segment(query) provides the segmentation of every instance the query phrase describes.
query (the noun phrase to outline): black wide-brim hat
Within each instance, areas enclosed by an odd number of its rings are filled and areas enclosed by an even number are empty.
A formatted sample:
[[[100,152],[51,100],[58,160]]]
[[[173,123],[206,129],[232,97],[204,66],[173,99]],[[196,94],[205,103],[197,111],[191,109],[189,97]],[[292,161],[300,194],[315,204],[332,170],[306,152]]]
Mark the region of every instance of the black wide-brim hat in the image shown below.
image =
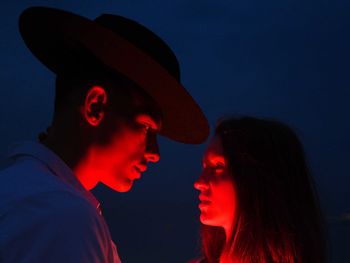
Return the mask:
[[[107,14],[97,17],[94,21],[66,11],[44,7],[32,7],[27,9],[21,14],[19,24],[21,34],[26,44],[33,54],[47,67],[56,74],[64,72],[66,68],[71,68],[72,58],[78,50],[71,47],[81,47],[85,49],[98,61],[116,73],[120,73],[135,83],[154,99],[160,108],[163,117],[160,134],[178,142],[193,144],[203,143],[209,135],[209,126],[206,118],[199,106],[181,84],[178,63],[174,54],[164,41],[148,29],[134,21],[120,16]]]

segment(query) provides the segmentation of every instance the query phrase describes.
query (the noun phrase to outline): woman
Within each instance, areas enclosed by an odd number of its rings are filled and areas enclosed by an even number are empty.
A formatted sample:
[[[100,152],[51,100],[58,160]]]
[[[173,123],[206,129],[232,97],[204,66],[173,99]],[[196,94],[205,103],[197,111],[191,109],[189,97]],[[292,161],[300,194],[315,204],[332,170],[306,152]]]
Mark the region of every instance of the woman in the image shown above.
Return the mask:
[[[202,224],[201,234],[202,242],[203,259],[197,262],[217,263],[321,263],[326,261],[326,245],[320,211],[312,181],[305,159],[302,146],[294,132],[287,125],[274,121],[262,120],[250,117],[246,117],[238,119],[229,119],[221,122],[216,129],[215,135],[208,147],[203,159],[203,171],[200,177],[194,184],[195,188],[200,191],[199,198],[200,220]]]

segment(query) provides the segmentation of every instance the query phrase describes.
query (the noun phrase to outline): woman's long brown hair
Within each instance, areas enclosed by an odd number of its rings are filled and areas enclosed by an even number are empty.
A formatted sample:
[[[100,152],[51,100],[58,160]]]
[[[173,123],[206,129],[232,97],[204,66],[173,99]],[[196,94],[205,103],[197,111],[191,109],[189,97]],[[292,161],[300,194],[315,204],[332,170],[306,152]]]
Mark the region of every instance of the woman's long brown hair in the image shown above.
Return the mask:
[[[228,119],[221,122],[216,129],[216,134],[220,136],[223,147],[225,157],[232,175],[232,181],[237,185],[238,209],[238,216],[232,236],[226,244],[225,239],[225,234],[222,228],[202,225],[201,231],[202,247],[206,263],[217,263],[224,252],[229,254],[233,263],[321,263],[326,262],[326,248],[325,229],[314,185],[305,159],[302,145],[293,131],[285,124],[276,121],[264,120],[248,117],[237,119]]]

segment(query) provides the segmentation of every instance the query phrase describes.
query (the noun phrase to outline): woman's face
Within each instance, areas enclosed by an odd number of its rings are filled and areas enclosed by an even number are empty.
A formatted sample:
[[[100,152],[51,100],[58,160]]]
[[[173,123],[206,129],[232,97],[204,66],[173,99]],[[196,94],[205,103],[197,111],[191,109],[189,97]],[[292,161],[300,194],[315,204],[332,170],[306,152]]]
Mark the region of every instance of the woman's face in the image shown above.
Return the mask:
[[[236,188],[233,182],[233,178],[228,168],[227,160],[224,157],[222,145],[220,137],[217,134],[211,141],[203,157],[203,170],[198,180],[194,184],[195,188],[200,191],[199,198],[200,202],[199,207],[201,213],[200,216],[200,221],[206,225],[223,227],[226,230],[232,230],[234,220],[235,220],[237,212],[237,199]]]

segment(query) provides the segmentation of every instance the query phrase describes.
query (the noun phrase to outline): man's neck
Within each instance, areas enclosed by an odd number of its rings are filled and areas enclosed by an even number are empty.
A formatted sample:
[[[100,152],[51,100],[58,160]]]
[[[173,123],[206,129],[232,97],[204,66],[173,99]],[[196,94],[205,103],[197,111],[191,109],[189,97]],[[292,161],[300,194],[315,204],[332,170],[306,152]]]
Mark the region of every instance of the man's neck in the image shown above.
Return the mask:
[[[73,134],[68,134],[65,132],[60,132],[60,130],[52,127],[46,137],[40,142],[54,152],[58,156],[59,156],[72,171],[77,178],[84,187],[85,189],[90,190],[95,187],[98,182],[90,179],[95,177],[91,175],[91,170],[88,166],[88,143],[84,144],[81,137],[77,136],[73,136]]]

